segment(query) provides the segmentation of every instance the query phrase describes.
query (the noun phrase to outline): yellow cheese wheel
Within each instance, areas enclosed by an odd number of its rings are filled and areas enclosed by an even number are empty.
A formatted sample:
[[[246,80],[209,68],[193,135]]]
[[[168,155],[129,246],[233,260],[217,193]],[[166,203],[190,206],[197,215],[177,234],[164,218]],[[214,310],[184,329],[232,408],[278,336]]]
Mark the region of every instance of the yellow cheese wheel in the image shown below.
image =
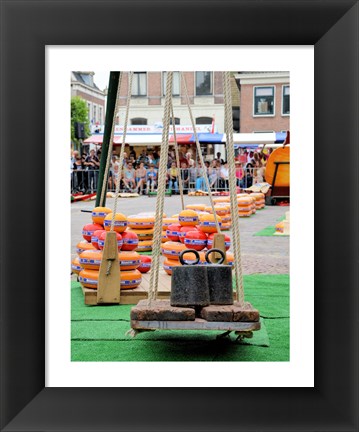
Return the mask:
[[[179,217],[178,215],[178,220],[181,226],[193,226],[198,225],[199,221],[199,217],[196,211],[191,209],[187,209],[180,212]]]
[[[72,260],[71,264],[71,268],[73,273],[78,274],[83,269],[80,263],[79,258],[80,257],[76,257]]]
[[[174,223],[177,223],[178,221],[178,219],[176,218],[163,218],[163,229]]]
[[[148,251],[152,251],[153,240],[144,240],[143,241],[139,241],[137,248],[137,251],[141,252]]]
[[[129,226],[133,229],[149,229],[154,227],[155,219],[155,217],[151,215],[132,215],[127,217],[128,223]]]
[[[207,215],[203,215],[202,220],[200,217],[200,224],[199,226],[202,231],[206,233],[212,233],[217,232],[217,226],[216,228],[215,218],[213,214],[209,214]],[[221,227],[222,223],[221,217],[217,216],[219,227]]]
[[[142,277],[141,273],[137,270],[132,270],[128,271],[120,271],[120,283],[121,289],[132,289],[137,287],[142,282]],[[79,274],[79,280],[82,285],[87,288],[93,289],[97,289],[99,276],[99,271],[93,270],[89,270],[83,269]]]
[[[239,211],[238,213],[240,217],[248,217],[252,215],[252,210],[248,211]]]
[[[179,242],[178,242],[169,241],[162,244],[162,249],[161,247],[162,255],[167,258],[174,260],[178,260],[181,252],[182,251],[186,249],[185,245]]]
[[[92,243],[85,241],[81,241],[77,244],[76,248],[77,254],[80,255],[83,251],[88,250],[96,250]]]
[[[110,208],[104,207],[98,206],[100,207],[95,207],[92,212],[92,218],[93,222],[98,224],[103,225],[104,221],[104,217],[105,218],[107,214],[112,213],[112,211]]]
[[[136,234],[137,234],[138,238],[139,241],[150,240],[152,240],[153,236],[153,232],[154,230],[153,228],[147,229],[136,229],[130,228],[128,229]]]
[[[125,215],[121,213],[117,213],[115,214],[114,225],[114,231],[121,233],[121,232],[125,231],[128,224],[127,219]],[[104,227],[106,231],[110,231],[111,227],[112,219],[113,215],[114,214],[110,213],[104,218]]]
[[[91,270],[99,270],[101,264],[103,252],[100,250],[94,249],[96,250],[88,250],[84,251],[80,254],[79,259],[80,264],[84,269]]]
[[[200,211],[204,211],[204,210],[206,206],[205,204],[188,204],[190,205],[186,205],[185,208],[191,210]]]
[[[135,251],[120,251],[118,255],[119,258],[120,270],[133,270],[140,266],[141,262],[140,255]]]

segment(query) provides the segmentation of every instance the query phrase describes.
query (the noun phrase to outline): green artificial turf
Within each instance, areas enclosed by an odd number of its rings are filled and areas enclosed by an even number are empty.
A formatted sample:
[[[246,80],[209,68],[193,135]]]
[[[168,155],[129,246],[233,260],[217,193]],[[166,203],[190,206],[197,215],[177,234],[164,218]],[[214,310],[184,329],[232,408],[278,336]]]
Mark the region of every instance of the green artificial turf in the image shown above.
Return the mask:
[[[130,328],[130,311],[132,306],[125,305],[103,306],[85,306],[80,284],[74,281],[71,283],[72,305],[71,317],[72,361],[289,361],[289,275],[249,275],[244,277],[245,299],[261,312],[261,330],[253,332],[253,339],[245,339],[240,343],[235,341],[235,335],[222,339],[217,339],[216,336],[224,332],[218,331],[177,331],[171,330],[139,333],[134,339],[126,333]]]

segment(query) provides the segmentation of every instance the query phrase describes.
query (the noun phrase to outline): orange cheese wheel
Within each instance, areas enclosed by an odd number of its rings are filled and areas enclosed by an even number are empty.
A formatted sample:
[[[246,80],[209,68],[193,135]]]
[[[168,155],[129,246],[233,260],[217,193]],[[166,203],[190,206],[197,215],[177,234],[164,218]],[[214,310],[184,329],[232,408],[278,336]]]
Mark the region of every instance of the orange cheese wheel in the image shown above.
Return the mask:
[[[153,236],[153,232],[154,230],[153,228],[147,229],[137,229],[129,228],[125,231],[130,231],[136,234],[137,234],[138,239],[139,241],[148,240],[152,240]]]
[[[148,251],[152,251],[153,240],[143,240],[138,242],[137,251],[141,252]]]
[[[284,225],[283,221],[280,222],[275,225],[275,231],[278,232],[283,233],[284,229]]]
[[[84,269],[91,270],[99,270],[101,264],[103,252],[100,250],[94,249],[96,250],[88,250],[84,251],[80,254],[79,259],[80,264]]]
[[[79,274],[79,272],[83,269],[80,263],[79,258],[80,257],[76,257],[72,260],[71,264],[71,268],[73,273]]]
[[[215,205],[214,208],[217,215],[221,216],[227,213],[229,208],[227,206],[219,205]],[[213,207],[209,206],[205,208],[205,211],[209,213],[213,213],[212,208]]]
[[[182,265],[179,260],[175,260],[166,258],[163,263],[163,268],[168,275],[172,275],[172,271],[173,267],[177,266],[181,266]]]
[[[186,249],[185,245],[179,242],[168,241],[168,242],[162,244],[162,246],[161,251],[163,256],[169,259],[176,260],[178,260],[181,252]]]
[[[79,281],[83,287],[89,288],[92,289],[97,289],[99,276],[99,271],[93,270],[84,269],[80,271],[79,276]]]
[[[231,200],[230,199],[229,197],[216,197],[218,198],[214,198],[213,201],[215,203],[227,203]]]
[[[127,224],[127,219],[125,215],[121,213],[116,213],[114,221],[114,231],[121,233],[121,232],[125,231],[128,223]],[[109,213],[104,219],[104,227],[106,231],[110,231],[111,227],[113,213]]]
[[[275,172],[276,166],[275,162],[290,162],[290,147],[288,146],[280,147],[274,150],[271,154],[268,160],[266,165],[265,176],[266,182],[273,185],[274,174]],[[290,163],[285,164],[278,164],[278,168],[276,177],[275,182],[275,186],[290,187]]]
[[[252,210],[246,212],[244,211],[239,211],[238,213],[240,217],[248,217],[252,215]]]
[[[170,241],[170,240],[167,236],[167,235],[166,231],[162,231],[162,235],[161,242],[164,243],[168,241]]]
[[[155,219],[155,217],[151,215],[132,215],[127,217],[128,225],[130,227],[134,229],[149,229],[154,227]]]
[[[162,223],[163,229],[164,229],[170,225],[176,223],[178,223],[178,219],[176,218],[163,218],[163,225]]]
[[[128,271],[120,271],[120,283],[121,289],[132,289],[137,287],[142,282],[142,277],[141,273],[137,270],[132,270]],[[97,289],[99,276],[99,271],[93,270],[87,270],[83,269],[79,274],[79,280],[82,285],[87,288],[93,289]]]
[[[231,222],[232,218],[231,213],[226,213],[225,215],[221,216],[222,222],[223,223],[227,223]]]
[[[216,228],[215,218],[213,214],[209,214],[207,215],[203,215],[202,219],[200,221],[200,225],[199,227],[203,232],[208,233],[213,233],[217,232],[217,226]],[[219,227],[221,227],[222,223],[221,217],[217,216]]]
[[[76,247],[77,254],[80,255],[83,251],[88,250],[96,250],[92,243],[86,241],[82,241],[78,243]]]
[[[199,221],[199,218],[197,212],[191,209],[187,209],[182,211],[181,211],[178,217],[178,220],[181,226],[193,226],[198,225]]]
[[[206,206],[205,204],[189,204],[191,205],[186,205],[185,208],[189,210],[201,211],[205,211],[204,210]]]
[[[136,269],[135,270],[125,271],[121,271],[120,273],[121,285],[121,290],[126,289],[131,289],[135,288],[140,285],[140,284],[142,280],[142,276],[141,272]]]
[[[234,261],[234,256],[232,252],[228,252],[227,250],[226,254],[226,258],[228,263],[228,265],[232,266],[232,270],[233,269]]]
[[[118,256],[119,258],[120,271],[127,270],[133,270],[140,266],[141,262],[140,255],[135,251],[121,251]]]
[[[93,222],[98,224],[103,225],[104,219],[105,218],[107,214],[112,213],[112,210],[106,207],[95,207],[92,212],[92,218]]]
[[[248,197],[241,197],[236,199],[238,200],[237,201],[238,207],[243,207],[247,206],[252,205],[253,202],[252,198]]]
[[[222,223],[221,230],[223,231],[227,231],[231,229],[232,224],[230,223]]]

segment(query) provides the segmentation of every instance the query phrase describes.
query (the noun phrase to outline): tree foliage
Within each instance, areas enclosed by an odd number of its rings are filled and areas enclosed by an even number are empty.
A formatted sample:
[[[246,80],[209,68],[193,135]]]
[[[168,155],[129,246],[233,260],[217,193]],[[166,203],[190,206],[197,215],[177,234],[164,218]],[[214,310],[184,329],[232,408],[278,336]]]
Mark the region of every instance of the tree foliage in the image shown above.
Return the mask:
[[[90,136],[90,128],[88,116],[88,109],[86,101],[81,98],[77,96],[71,97],[71,139],[78,147],[79,143],[79,140],[75,138],[75,131],[74,126],[75,122],[85,123],[84,124],[85,135],[86,137]]]

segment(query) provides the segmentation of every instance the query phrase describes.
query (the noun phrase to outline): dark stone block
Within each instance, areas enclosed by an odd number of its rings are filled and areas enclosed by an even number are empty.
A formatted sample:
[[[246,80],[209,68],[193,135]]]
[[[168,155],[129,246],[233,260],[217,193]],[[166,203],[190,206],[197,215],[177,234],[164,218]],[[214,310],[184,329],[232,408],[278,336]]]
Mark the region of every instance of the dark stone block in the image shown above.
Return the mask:
[[[152,301],[150,305],[147,300],[141,300],[136,306],[131,309],[131,315],[130,313],[131,320],[142,321],[189,321],[195,320],[195,311],[193,308],[171,307],[169,300],[160,300]]]
[[[208,283],[210,300],[210,304],[219,305],[233,305],[232,271],[231,266],[223,265],[212,265],[214,264],[206,266],[207,272]]]
[[[171,286],[171,293],[170,302],[171,306],[185,307],[206,306],[210,304],[206,266],[198,265],[185,265],[178,267],[174,267],[172,271]]]

